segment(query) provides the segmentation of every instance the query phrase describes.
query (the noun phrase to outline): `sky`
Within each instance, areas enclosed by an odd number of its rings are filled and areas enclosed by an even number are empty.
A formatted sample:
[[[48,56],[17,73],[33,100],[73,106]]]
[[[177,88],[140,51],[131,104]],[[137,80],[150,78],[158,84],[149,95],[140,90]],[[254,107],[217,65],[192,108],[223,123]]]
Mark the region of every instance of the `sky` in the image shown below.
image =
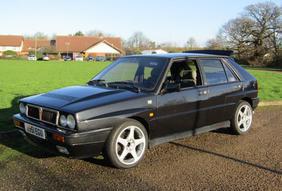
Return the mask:
[[[254,3],[265,2],[261,0],[165,0],[68,0],[2,0],[0,3],[0,15],[1,21],[0,30],[0,34],[31,35],[37,32],[42,32],[51,36],[55,34],[65,35],[72,34],[79,30],[83,32],[94,30],[99,30],[126,39],[131,36],[134,32],[141,31],[150,39],[159,43],[171,42],[183,45],[191,37],[195,38],[198,44],[202,45],[209,39],[215,37],[220,27],[226,23],[227,21],[240,15],[246,6]],[[276,4],[282,6],[281,0],[271,0]]]

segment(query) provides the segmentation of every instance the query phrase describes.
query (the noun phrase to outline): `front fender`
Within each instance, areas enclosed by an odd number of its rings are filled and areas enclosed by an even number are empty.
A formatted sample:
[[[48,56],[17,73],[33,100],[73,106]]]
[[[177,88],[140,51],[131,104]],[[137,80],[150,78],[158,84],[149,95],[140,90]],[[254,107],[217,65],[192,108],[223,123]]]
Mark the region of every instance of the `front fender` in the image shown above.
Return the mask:
[[[155,110],[152,108],[137,108],[135,109],[123,110],[109,113],[98,116],[81,121],[78,124],[78,130],[82,132],[97,129],[109,128],[113,128],[117,127],[127,120],[129,118],[135,117],[139,117],[147,121],[147,123],[150,119],[149,118],[149,113]]]

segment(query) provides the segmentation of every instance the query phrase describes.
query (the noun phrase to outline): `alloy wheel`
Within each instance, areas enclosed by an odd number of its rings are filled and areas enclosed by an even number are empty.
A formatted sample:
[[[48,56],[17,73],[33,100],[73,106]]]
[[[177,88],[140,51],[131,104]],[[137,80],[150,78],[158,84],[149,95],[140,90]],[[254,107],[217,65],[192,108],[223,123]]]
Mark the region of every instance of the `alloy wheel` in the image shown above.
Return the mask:
[[[250,128],[252,121],[252,110],[249,105],[242,105],[239,110],[239,111],[237,115],[237,123],[239,128],[242,132],[246,132]]]
[[[146,140],[145,136],[143,132],[139,127],[135,126],[128,126],[120,132],[117,138],[116,143],[116,149],[115,147],[117,157],[120,162],[126,165],[131,165],[138,162],[142,157],[146,148]]]

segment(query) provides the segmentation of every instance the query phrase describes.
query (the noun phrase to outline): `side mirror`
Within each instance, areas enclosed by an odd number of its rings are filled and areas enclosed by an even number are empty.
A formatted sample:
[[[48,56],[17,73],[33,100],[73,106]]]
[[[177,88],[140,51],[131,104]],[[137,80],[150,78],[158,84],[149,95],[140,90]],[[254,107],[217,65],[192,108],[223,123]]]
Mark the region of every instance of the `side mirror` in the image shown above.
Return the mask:
[[[164,86],[161,92],[163,94],[167,93],[176,92],[180,91],[180,83],[176,83],[167,81],[164,85]]]

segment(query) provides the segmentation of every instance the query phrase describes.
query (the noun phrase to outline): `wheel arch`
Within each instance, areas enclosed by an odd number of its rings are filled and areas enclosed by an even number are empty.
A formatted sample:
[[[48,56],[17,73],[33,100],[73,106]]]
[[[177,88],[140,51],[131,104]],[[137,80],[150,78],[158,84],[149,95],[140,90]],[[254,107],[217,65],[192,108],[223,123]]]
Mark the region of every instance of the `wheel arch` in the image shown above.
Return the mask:
[[[252,99],[248,97],[245,97],[240,100],[242,100],[248,102],[251,106],[253,109],[253,104]]]
[[[149,137],[150,137],[149,124],[146,120],[146,119],[143,118],[138,116],[133,116],[128,118],[131,119],[135,120],[139,122],[143,125],[147,132],[148,136]]]

